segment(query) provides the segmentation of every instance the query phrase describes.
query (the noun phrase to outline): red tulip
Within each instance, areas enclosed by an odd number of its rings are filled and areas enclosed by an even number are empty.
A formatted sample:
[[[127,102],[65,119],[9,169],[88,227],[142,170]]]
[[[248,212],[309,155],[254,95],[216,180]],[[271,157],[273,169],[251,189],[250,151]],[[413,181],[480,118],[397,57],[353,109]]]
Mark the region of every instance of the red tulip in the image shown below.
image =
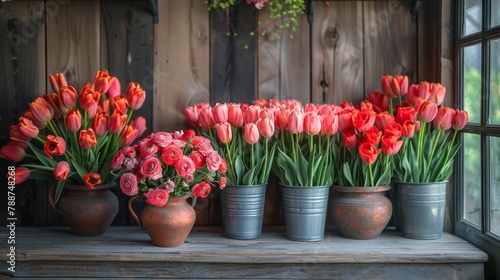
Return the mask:
[[[365,142],[359,146],[358,152],[361,159],[364,163],[369,164],[373,164],[376,160],[381,151],[381,149],[377,149],[374,145],[367,142]]]
[[[254,144],[258,142],[260,135],[257,125],[254,123],[246,123],[244,126],[244,138],[246,142],[250,144]]]
[[[140,116],[135,119],[130,121],[130,123],[129,124],[136,128],[138,130],[138,134],[137,137],[141,136],[147,129],[146,123],[146,119],[144,117]]]
[[[395,122],[395,117],[391,114],[386,111],[380,113],[376,116],[376,120],[375,121],[380,130],[384,130],[387,126]]]
[[[233,105],[228,105],[228,121],[231,125],[233,127],[238,128],[243,126],[243,112],[240,106],[236,104],[231,104]]]
[[[110,103],[111,111],[114,111],[118,109],[123,112],[127,112],[127,111],[129,107],[129,103],[125,95],[117,94],[119,95],[117,95],[110,99]]]
[[[256,124],[261,135],[266,138],[269,138],[273,136],[275,129],[274,124],[274,120],[269,118],[260,118],[257,122]]]
[[[36,137],[39,133],[39,129],[33,123],[30,119],[24,117],[20,117],[18,123],[19,128],[19,132],[25,137],[31,139]]]
[[[342,110],[338,113],[339,121],[339,129],[340,131],[349,130],[354,128],[352,120],[352,111],[346,110]]]
[[[66,143],[64,139],[62,137],[50,135],[47,135],[47,140],[44,146],[44,151],[45,155],[51,159],[55,156],[61,156],[65,153],[66,149]]]
[[[400,138],[402,135],[402,126],[399,124],[395,122],[394,122],[389,125],[386,126],[384,130],[384,135],[388,135],[388,136]]]
[[[54,111],[53,110],[47,101],[41,97],[39,97],[29,104],[31,115],[32,113],[32,119],[33,123],[39,122],[42,126],[41,128],[45,127],[47,122],[51,120],[52,119],[54,115]]]
[[[198,127],[198,120],[199,116],[197,107],[195,106],[190,106],[186,107],[184,112],[185,114],[186,119],[191,126],[194,127]]]
[[[361,111],[355,111],[352,116],[352,122],[354,126],[355,129],[360,132],[365,132],[369,130],[373,125],[376,119],[376,115],[375,111],[369,110],[365,110]]]
[[[452,125],[455,130],[461,130],[464,128],[468,121],[468,112],[463,110],[460,110],[456,109],[455,112],[455,114],[453,118]]]
[[[401,96],[406,94],[408,90],[408,78],[407,76],[403,76],[399,75],[394,77],[393,77],[390,84],[393,92],[396,96]]]
[[[24,182],[29,178],[30,174],[30,172],[28,168],[24,167],[16,167],[14,173],[14,174],[15,185],[18,185]],[[10,177],[10,174],[8,174],[8,177]]]
[[[146,97],[146,92],[142,89],[138,83],[130,82],[126,89],[126,93],[125,94],[128,101],[129,105],[132,110],[137,110],[142,107]]]
[[[400,123],[398,124],[402,124],[406,121],[409,120],[413,121],[415,119],[416,113],[415,109],[410,107],[402,107],[398,108],[396,116],[396,122]]]
[[[399,140],[399,138],[394,136],[388,135],[387,134],[383,136],[381,141],[382,143],[382,149],[386,154],[390,156],[396,154],[400,149],[403,143],[403,141]]]
[[[74,107],[76,105],[77,97],[77,93],[74,87],[70,86],[64,86],[60,88],[60,91],[58,96],[59,100],[59,104],[60,108],[64,111]]]
[[[97,136],[101,136],[105,134],[107,131],[107,124],[108,116],[106,112],[101,112],[96,114],[92,121],[91,127],[94,131]]]
[[[317,108],[315,104],[313,103],[308,103],[304,108],[304,113],[312,112],[316,112],[317,110]]]
[[[0,158],[2,158],[16,162],[23,160],[26,155],[26,150],[17,143],[21,143],[20,142],[12,141],[10,142],[9,142],[5,145],[1,147],[0,152]]]
[[[92,128],[89,128],[85,130],[81,130],[79,135],[78,142],[80,146],[83,150],[88,150],[94,148],[97,144],[97,139],[95,134]]]
[[[451,108],[447,107],[440,107],[433,121],[433,123],[434,127],[440,130],[447,130],[451,128],[452,126],[452,121],[455,116],[455,110]]]
[[[373,106],[373,110],[378,113],[384,112],[389,110],[389,106],[388,97],[382,93],[378,91],[374,91],[367,95],[367,100],[371,102]]]
[[[223,123],[228,122],[228,108],[226,103],[217,103],[212,109],[212,114],[214,119],[216,123]]]
[[[106,100],[101,100],[97,107],[97,113],[101,113],[103,112],[107,114],[110,107],[110,100],[108,99],[104,99]]]
[[[52,88],[55,93],[59,93],[61,87],[66,86],[68,85],[63,73],[58,73],[54,75],[50,74],[49,73],[49,77],[50,83]]]
[[[76,132],[80,129],[81,125],[81,121],[82,117],[80,112],[78,109],[74,108],[75,109],[68,110],[65,117],[65,124],[68,130],[72,132]]]
[[[350,129],[349,129],[342,131],[343,138],[343,142],[345,147],[353,149],[354,148],[358,145],[358,138],[353,128],[352,128]]]
[[[97,112],[98,102],[100,98],[100,94],[99,92],[92,89],[89,83],[87,83],[81,90],[79,95],[79,99],[80,105],[83,109],[87,111],[87,113],[88,119],[92,119],[95,115]]]
[[[430,100],[438,105],[440,105],[443,103],[446,92],[446,88],[440,84],[438,83],[431,83],[429,89],[430,93],[429,100]]]
[[[303,127],[304,121],[304,116],[302,112],[303,111],[294,110],[290,112],[288,119],[288,129],[291,133],[296,134],[302,133],[304,129]]]
[[[127,120],[127,115],[123,113],[123,112],[119,110],[115,110],[109,118],[107,124],[107,129],[109,133],[114,134],[120,133]]]
[[[304,117],[304,122],[303,124],[304,132],[308,134],[309,135],[317,135],[321,130],[321,119],[319,115],[314,111],[313,111],[306,113]]]
[[[402,131],[402,136],[408,138],[413,138],[415,131],[417,131],[420,129],[417,129],[417,125],[419,125],[419,123],[418,121],[416,122],[412,120],[406,120],[401,126],[402,128],[401,133]]]
[[[138,131],[134,126],[130,125],[126,125],[120,134],[119,139],[118,141],[120,146],[128,146],[132,144],[134,140],[138,137]]]
[[[211,128],[215,127],[215,119],[214,121],[212,110],[209,108],[205,108],[200,111],[198,121],[198,125],[203,128]]]
[[[288,128],[288,122],[289,114],[288,109],[284,108],[275,111],[274,121],[275,119],[275,127],[278,129],[283,130],[287,130]]]
[[[437,105],[433,102],[428,100],[425,100],[419,107],[418,115],[419,119],[427,123],[432,121],[435,117],[437,113],[438,109]]]
[[[392,99],[393,98],[397,97],[396,93],[393,92],[393,89],[391,85],[392,83],[393,77],[389,75],[384,75],[381,80],[381,84],[382,92],[388,97]]]
[[[232,130],[230,124],[227,122],[223,122],[225,123],[217,123],[215,126],[217,133],[217,135],[220,141],[225,144],[226,143],[230,142],[232,139]]]
[[[382,133],[377,127],[373,126],[369,129],[369,130],[363,133],[363,136],[361,140],[360,138],[360,142],[363,143],[367,142],[371,144],[377,146],[380,141],[382,134]]]
[[[63,180],[67,179],[68,176],[70,171],[70,167],[68,163],[65,161],[61,161],[56,164],[56,165],[53,172],[55,176],[55,180]]]
[[[89,174],[85,174],[83,178],[84,182],[84,183],[88,188],[93,189],[94,189],[95,186],[100,184],[102,183],[101,178],[101,176],[97,173],[87,173]]]

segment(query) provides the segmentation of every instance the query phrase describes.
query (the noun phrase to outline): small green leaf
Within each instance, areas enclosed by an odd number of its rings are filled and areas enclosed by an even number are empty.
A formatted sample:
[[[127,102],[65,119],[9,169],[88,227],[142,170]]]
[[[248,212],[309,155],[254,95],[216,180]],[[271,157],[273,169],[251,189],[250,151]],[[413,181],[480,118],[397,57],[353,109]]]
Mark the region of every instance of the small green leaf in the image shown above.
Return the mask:
[[[65,184],[66,180],[59,180],[57,183],[57,185],[54,197],[54,204],[56,204],[61,196],[64,184]]]

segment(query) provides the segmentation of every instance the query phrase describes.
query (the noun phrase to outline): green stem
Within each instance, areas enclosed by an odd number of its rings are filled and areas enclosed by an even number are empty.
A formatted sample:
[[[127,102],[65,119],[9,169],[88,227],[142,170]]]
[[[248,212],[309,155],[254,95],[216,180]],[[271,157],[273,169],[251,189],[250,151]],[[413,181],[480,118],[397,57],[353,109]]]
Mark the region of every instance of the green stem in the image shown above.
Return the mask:
[[[54,124],[52,119],[47,122],[47,126],[55,136],[60,136],[60,135]]]
[[[374,186],[373,173],[372,168],[372,164],[368,164],[369,169],[370,179],[371,186]]]
[[[389,113],[392,115],[394,115],[393,112],[394,111],[393,106],[393,99],[391,98],[389,98]]]
[[[261,181],[260,183],[262,184],[266,182],[266,176],[268,165],[268,153],[269,155],[268,146],[269,138],[265,138],[265,153],[264,168],[261,177]]]
[[[428,162],[428,166],[427,170],[429,170],[431,167],[433,159],[434,154],[438,143],[440,138],[443,131],[439,129],[438,132],[438,134],[433,144],[433,145],[430,156]]]
[[[421,122],[420,131],[419,129],[418,134],[417,157],[417,163],[419,167],[423,167],[424,165],[423,161],[424,157],[423,153],[424,139],[426,131],[426,124],[425,122]],[[423,172],[421,172],[419,177],[422,178],[420,179],[414,178],[414,180],[417,179],[417,181],[422,181],[421,179],[424,178],[424,176]]]

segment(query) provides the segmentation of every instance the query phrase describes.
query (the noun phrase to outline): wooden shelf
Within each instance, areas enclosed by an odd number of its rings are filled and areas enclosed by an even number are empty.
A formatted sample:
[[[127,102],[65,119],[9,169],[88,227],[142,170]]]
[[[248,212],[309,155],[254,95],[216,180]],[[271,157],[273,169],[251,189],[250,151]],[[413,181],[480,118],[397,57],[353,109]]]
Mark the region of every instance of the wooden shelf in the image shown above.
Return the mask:
[[[356,279],[361,278],[386,279],[483,279],[483,263],[487,261],[487,255],[472,245],[457,237],[447,233],[439,240],[416,240],[404,238],[401,234],[390,229],[385,230],[381,236],[372,240],[355,240],[343,238],[333,229],[327,229],[323,242],[296,242],[285,239],[284,227],[265,228],[261,238],[254,240],[235,240],[224,238],[221,227],[196,227],[182,246],[173,248],[165,248],[153,246],[146,232],[136,227],[111,227],[104,235],[96,237],[86,237],[73,235],[66,227],[17,227],[16,232],[16,258],[15,277],[30,277],[35,276],[44,278],[69,277],[133,277],[144,278],[148,277],[177,278],[216,278],[245,278],[274,279],[278,278],[295,279],[301,278],[312,279]],[[5,253],[0,256],[3,274],[8,274],[5,265],[8,257]],[[0,243],[7,247],[7,236],[2,234]]]

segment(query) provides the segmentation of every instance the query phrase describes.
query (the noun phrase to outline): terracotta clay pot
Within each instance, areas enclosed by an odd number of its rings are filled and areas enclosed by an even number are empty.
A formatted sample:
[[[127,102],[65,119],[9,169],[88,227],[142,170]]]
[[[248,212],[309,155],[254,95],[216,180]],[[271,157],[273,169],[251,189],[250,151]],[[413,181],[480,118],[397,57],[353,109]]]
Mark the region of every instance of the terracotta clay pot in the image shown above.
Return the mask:
[[[385,196],[385,192],[390,190],[390,186],[372,187],[351,187],[333,186],[331,189],[332,193],[332,197],[330,201],[330,207],[329,211],[330,217],[342,236],[353,239],[372,239],[378,237],[390,220],[392,213],[392,206],[390,200]]]
[[[63,218],[74,233],[78,235],[95,236],[104,234],[113,221],[118,211],[119,204],[116,195],[109,190],[117,185],[114,181],[110,183],[96,186],[95,185],[94,189],[90,189],[84,185],[74,185],[68,184],[64,185],[62,194],[56,205],[54,202],[54,192],[57,184],[53,184],[49,191],[49,201],[51,205]]]
[[[128,208],[131,214],[140,227],[146,230],[151,239],[153,244],[160,247],[176,247],[181,245],[184,243],[193,227],[196,217],[194,209],[186,200],[188,196],[171,196],[168,202],[165,206],[159,207],[147,204],[142,212],[140,220],[132,208],[132,202],[143,195],[138,195],[131,198],[128,203]]]

